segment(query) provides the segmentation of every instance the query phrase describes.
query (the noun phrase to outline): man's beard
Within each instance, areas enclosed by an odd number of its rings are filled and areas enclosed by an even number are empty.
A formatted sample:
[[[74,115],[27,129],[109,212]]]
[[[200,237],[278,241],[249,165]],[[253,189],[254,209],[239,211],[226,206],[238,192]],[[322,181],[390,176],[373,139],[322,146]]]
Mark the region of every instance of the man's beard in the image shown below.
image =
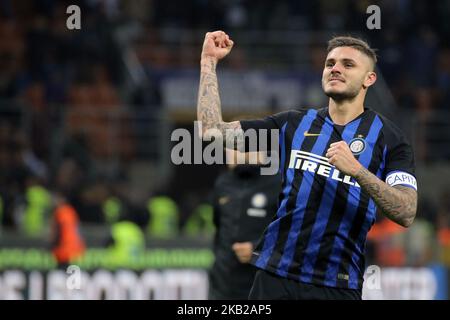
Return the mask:
[[[341,92],[332,92],[331,90],[327,92],[327,91],[324,90],[324,93],[329,97],[336,101],[354,100],[355,98],[359,93],[359,92],[358,88],[349,88],[348,90]]]

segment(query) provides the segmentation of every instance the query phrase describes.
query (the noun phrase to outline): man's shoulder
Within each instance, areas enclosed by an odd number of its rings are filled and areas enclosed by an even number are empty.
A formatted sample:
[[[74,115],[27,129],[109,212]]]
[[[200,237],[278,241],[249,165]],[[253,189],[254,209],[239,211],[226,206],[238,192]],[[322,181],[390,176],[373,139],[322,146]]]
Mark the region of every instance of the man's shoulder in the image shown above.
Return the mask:
[[[396,122],[396,121],[391,119],[380,113],[373,110],[370,111],[374,113],[380,118],[380,119],[383,124],[383,131],[388,132],[386,133],[392,134],[396,136],[402,136],[404,135],[403,131],[400,127]]]
[[[382,129],[382,133],[385,137],[385,141],[389,144],[394,144],[400,141],[407,141],[409,140],[406,136],[404,132],[396,121],[385,116],[376,111],[372,110],[369,111],[372,112],[379,117],[383,125]]]

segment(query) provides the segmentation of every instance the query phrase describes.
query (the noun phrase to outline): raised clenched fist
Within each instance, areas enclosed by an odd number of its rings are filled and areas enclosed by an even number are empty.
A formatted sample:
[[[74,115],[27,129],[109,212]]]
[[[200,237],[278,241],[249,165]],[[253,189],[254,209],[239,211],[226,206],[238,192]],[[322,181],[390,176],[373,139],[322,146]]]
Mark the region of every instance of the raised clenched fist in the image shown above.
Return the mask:
[[[349,175],[353,177],[358,173],[362,166],[354,156],[351,151],[349,147],[345,141],[340,141],[331,144],[329,149],[327,151],[326,156],[330,164],[334,165],[337,169],[345,174]]]
[[[221,31],[210,32],[206,33],[203,45],[202,51],[201,58],[213,58],[219,60],[225,57],[230,52],[232,48],[234,43],[225,32]]]

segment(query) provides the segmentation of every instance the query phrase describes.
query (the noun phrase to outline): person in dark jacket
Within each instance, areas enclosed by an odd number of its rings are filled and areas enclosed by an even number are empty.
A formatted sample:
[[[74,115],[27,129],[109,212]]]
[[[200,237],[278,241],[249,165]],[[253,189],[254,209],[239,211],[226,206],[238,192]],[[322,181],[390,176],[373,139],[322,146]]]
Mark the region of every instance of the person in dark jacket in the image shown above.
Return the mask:
[[[243,164],[229,164],[228,169],[217,178],[213,192],[214,223],[216,227],[214,243],[215,262],[210,270],[209,281],[209,300],[222,299],[247,299],[252,285],[255,273],[257,269],[249,263],[255,246],[264,230],[270,222],[276,212],[280,183],[279,175],[270,176],[261,174],[261,165]],[[236,156],[235,151],[227,150],[229,159]]]

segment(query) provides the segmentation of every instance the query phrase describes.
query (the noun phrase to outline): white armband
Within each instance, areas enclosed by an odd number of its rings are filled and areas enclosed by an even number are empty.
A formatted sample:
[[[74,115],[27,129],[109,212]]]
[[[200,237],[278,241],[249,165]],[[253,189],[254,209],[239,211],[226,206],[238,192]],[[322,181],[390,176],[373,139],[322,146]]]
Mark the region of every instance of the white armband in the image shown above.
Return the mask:
[[[389,186],[402,185],[413,188],[417,191],[417,183],[416,178],[412,175],[408,173],[400,171],[393,171],[388,174],[385,181]]]

